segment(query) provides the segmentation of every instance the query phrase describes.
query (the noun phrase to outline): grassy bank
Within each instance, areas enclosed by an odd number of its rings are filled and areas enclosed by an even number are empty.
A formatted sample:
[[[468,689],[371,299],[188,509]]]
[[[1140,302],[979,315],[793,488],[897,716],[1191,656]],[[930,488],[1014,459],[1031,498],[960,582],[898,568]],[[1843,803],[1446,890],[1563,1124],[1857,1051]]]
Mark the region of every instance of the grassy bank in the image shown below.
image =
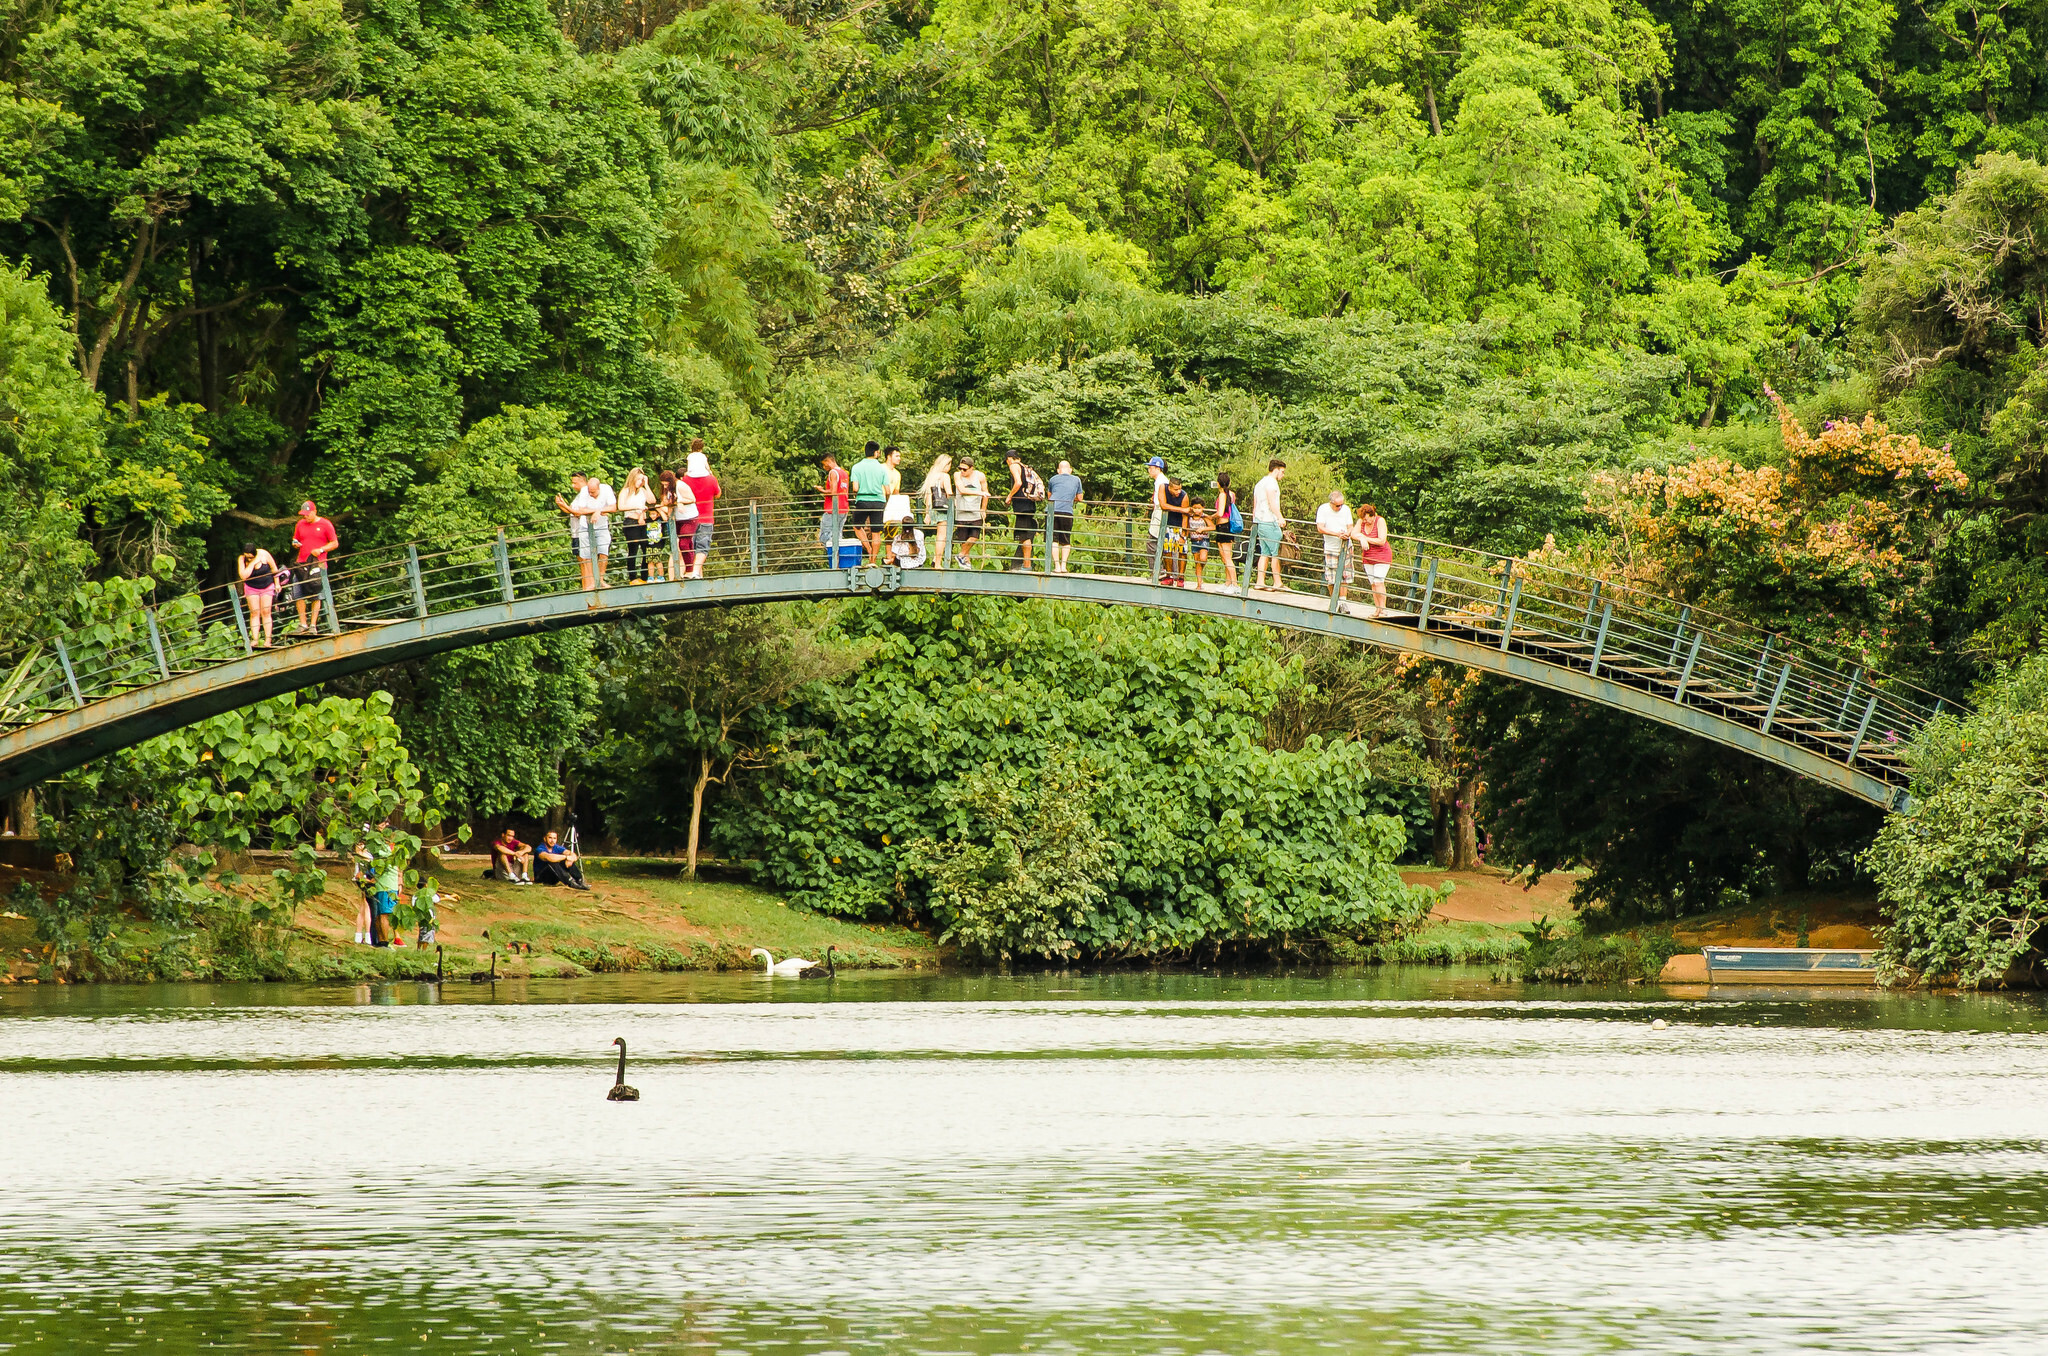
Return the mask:
[[[484,969],[495,950],[501,975],[566,978],[602,972],[723,970],[759,967],[751,947],[820,959],[829,945],[838,947],[837,963],[848,968],[917,968],[938,966],[942,952],[929,937],[907,928],[842,921],[789,909],[778,896],[744,884],[683,880],[675,862],[609,858],[589,864],[590,892],[512,885],[479,879],[483,863],[452,862],[444,883],[437,940],[448,975]],[[173,934],[138,920],[90,969],[81,963],[77,977],[120,982],[241,979],[332,981],[431,976],[437,963],[434,947],[418,950],[409,934],[405,946],[386,949],[355,945],[352,938],[358,894],[338,868],[323,894],[301,909],[289,934],[267,937],[229,924],[238,910],[212,910],[204,927]],[[9,958],[7,978],[19,983],[73,978],[42,962],[25,919],[0,918],[0,953]]]

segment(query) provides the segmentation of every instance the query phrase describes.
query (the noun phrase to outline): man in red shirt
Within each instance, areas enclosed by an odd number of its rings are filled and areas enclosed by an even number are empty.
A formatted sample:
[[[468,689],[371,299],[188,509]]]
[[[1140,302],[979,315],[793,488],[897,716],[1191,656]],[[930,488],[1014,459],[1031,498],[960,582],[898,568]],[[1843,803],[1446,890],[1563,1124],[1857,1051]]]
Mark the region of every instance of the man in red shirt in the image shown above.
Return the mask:
[[[849,510],[850,479],[847,470],[838,466],[835,456],[828,453],[822,459],[821,464],[824,471],[824,483],[814,488],[824,497],[819,539],[825,551],[827,568],[835,568],[838,563],[838,547]]]
[[[321,604],[321,586],[329,555],[339,542],[332,521],[318,515],[315,503],[309,500],[302,503],[299,522],[294,526],[293,537],[297,550],[294,572],[299,631],[317,633]]]

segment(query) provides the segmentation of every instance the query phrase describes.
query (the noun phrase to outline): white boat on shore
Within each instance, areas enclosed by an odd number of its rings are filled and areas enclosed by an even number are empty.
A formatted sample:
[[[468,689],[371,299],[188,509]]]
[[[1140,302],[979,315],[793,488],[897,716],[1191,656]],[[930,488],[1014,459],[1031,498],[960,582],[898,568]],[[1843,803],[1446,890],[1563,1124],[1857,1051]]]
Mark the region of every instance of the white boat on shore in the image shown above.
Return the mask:
[[[1704,946],[1703,950],[1709,984],[1873,986],[1878,981],[1874,949]]]

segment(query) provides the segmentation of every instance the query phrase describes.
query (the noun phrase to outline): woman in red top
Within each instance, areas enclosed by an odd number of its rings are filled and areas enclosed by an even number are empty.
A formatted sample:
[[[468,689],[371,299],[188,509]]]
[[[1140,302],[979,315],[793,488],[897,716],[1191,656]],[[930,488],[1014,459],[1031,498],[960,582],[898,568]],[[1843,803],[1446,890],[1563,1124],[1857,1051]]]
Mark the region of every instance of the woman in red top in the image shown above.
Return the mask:
[[[1373,617],[1383,616],[1387,610],[1386,581],[1393,556],[1386,522],[1372,503],[1361,503],[1355,537],[1363,547],[1361,566],[1370,584],[1373,597]]]
[[[683,483],[692,491],[697,509],[694,538],[694,558],[689,569],[689,578],[701,580],[711,544],[714,502],[720,492],[718,481],[711,473],[701,437],[691,441]]]

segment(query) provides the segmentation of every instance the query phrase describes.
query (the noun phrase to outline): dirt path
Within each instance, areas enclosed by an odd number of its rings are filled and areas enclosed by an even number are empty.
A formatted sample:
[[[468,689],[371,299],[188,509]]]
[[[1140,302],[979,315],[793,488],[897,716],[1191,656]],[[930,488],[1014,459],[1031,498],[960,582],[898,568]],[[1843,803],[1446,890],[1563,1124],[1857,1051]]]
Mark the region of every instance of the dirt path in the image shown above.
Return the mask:
[[[1437,885],[1449,880],[1455,887],[1449,898],[1433,909],[1431,917],[1447,921],[1484,923],[1505,926],[1535,921],[1543,916],[1559,920],[1576,912],[1568,900],[1577,881],[1576,875],[1548,874],[1533,888],[1503,872],[1485,869],[1455,871],[1433,868],[1403,869],[1402,878],[1410,884]]]

